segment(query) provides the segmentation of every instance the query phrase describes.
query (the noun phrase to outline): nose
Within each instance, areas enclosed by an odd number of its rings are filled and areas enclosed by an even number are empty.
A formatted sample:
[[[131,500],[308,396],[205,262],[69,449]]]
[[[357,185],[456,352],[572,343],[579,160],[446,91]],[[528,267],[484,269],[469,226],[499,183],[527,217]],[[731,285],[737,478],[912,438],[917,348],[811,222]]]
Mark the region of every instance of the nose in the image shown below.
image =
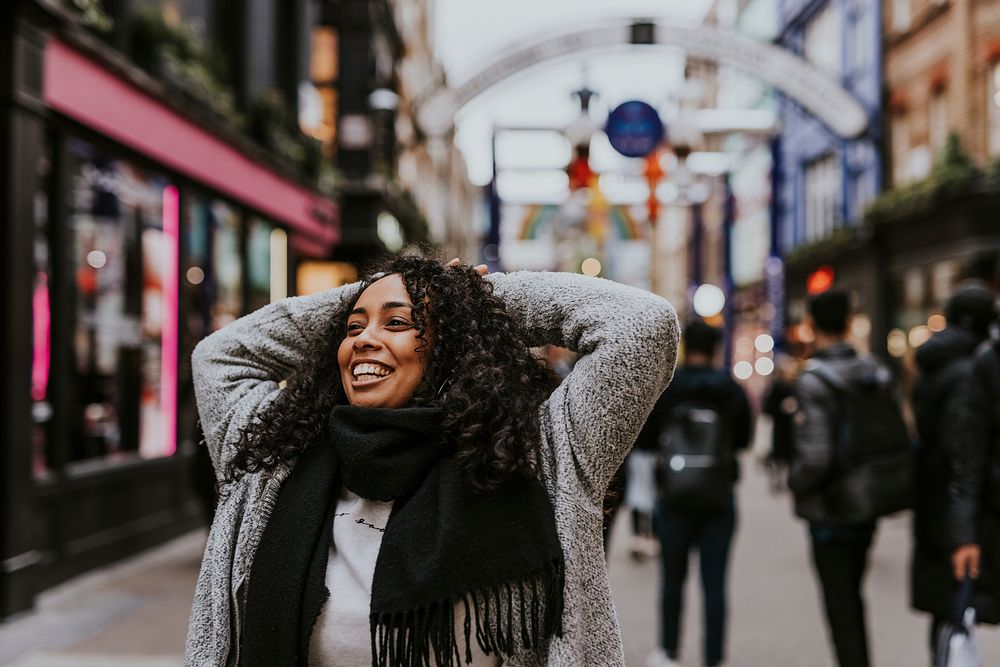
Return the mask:
[[[382,346],[374,329],[374,323],[367,326],[353,338],[353,350],[376,349]]]

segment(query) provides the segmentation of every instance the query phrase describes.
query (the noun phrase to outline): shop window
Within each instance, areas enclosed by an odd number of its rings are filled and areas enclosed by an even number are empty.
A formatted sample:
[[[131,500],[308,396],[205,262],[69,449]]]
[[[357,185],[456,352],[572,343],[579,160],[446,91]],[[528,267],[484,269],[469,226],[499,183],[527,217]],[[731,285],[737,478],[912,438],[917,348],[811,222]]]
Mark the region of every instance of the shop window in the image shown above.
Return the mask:
[[[103,457],[113,459],[136,453],[145,458],[168,456],[176,449],[177,277],[177,190],[161,175],[150,173],[129,162],[110,156],[86,142],[74,141],[70,144],[72,183],[69,224],[75,288],[72,343],[74,363],[75,427],[69,442],[68,461]]]
[[[251,217],[248,222],[247,239],[247,257],[248,307],[251,312],[271,302],[271,233],[273,229],[273,225],[257,217]]]
[[[989,142],[989,147],[990,155],[1000,155],[1000,60],[996,60],[989,71],[988,92]]]
[[[841,225],[842,172],[837,154],[828,154],[807,164],[805,170],[805,231],[806,241],[813,241],[826,237]]]
[[[806,59],[831,76],[836,78],[840,75],[842,64],[842,20],[838,5],[831,1],[818,12],[806,27],[804,39],[804,54]]]
[[[231,206],[221,201],[192,196],[188,203],[187,254],[183,268],[188,302],[188,334],[197,340],[237,319],[242,313],[243,265],[241,249],[240,214]]]
[[[50,287],[51,269],[48,238],[48,179],[51,168],[49,143],[44,135],[35,174],[33,212],[33,250],[34,270],[32,290],[32,355],[31,378],[32,418],[32,470],[36,477],[44,476],[50,471],[49,428],[53,412],[49,394],[51,370],[51,308]]]

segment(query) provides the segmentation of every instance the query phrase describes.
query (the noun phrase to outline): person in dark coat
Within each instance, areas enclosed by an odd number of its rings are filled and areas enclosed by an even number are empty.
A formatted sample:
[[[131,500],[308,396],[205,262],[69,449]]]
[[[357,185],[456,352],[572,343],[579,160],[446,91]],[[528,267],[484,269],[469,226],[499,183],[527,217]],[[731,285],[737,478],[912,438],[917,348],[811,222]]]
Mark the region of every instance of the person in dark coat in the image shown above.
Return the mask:
[[[771,448],[766,461],[772,491],[777,492],[781,490],[785,473],[793,452],[793,420],[798,407],[795,395],[795,384],[797,373],[795,361],[788,356],[780,356],[778,360],[776,377],[765,395],[762,405],[762,412],[772,418]]]
[[[753,425],[752,412],[745,392],[726,370],[714,366],[722,331],[696,319],[684,329],[684,363],[678,367],[669,389],[663,392],[639,435],[636,446],[647,451],[657,451],[663,435],[677,416],[675,410],[693,403],[713,409],[727,426],[725,445],[731,458],[723,491],[726,501],[722,507],[675,507],[664,494],[657,500],[656,525],[661,545],[661,619],[660,647],[647,658],[647,667],[676,667],[680,646],[680,636],[684,583],[687,575],[690,552],[695,549],[699,551],[704,603],[704,666],[716,667],[724,660],[727,609],[726,574],[730,550],[737,523],[736,501],[733,487],[740,476],[736,454],[747,447],[752,437]]]
[[[794,420],[793,451],[788,478],[789,488],[794,495],[796,515],[808,521],[814,568],[820,585],[831,640],[839,667],[867,667],[869,663],[867,628],[862,590],[869,552],[876,530],[878,495],[882,490],[898,487],[898,480],[888,478],[885,470],[862,465],[846,466],[841,464],[846,448],[868,443],[841,442],[841,434],[853,427],[841,406],[848,389],[838,389],[823,375],[836,376],[838,385],[850,388],[869,382],[879,388],[878,396],[890,393],[894,383],[891,372],[884,364],[870,357],[863,357],[847,342],[850,317],[850,301],[847,292],[831,290],[814,297],[809,304],[809,321],[815,333],[816,351],[807,364],[796,386],[798,409]],[[844,503],[845,489],[864,489],[863,498],[853,497],[851,503]],[[892,404],[894,418],[908,440],[897,405]],[[844,484],[852,479],[850,488]]]
[[[957,581],[967,576],[977,580],[974,601],[979,622],[1000,623],[1000,339],[994,322],[992,342],[982,347],[973,361],[971,375],[960,400],[960,412],[953,435],[955,444],[951,464],[950,499],[953,573]]]
[[[947,303],[945,309],[947,326],[917,350],[916,357],[919,373],[913,389],[912,402],[919,439],[914,468],[916,487],[913,523],[913,549],[911,565],[911,604],[914,608],[931,614],[930,642],[932,653],[936,650],[936,638],[941,624],[953,618],[956,587],[950,560],[952,547],[948,501],[952,436],[961,414],[961,389],[968,382],[976,349],[986,339],[993,306],[993,295],[988,289],[973,285],[961,287]]]

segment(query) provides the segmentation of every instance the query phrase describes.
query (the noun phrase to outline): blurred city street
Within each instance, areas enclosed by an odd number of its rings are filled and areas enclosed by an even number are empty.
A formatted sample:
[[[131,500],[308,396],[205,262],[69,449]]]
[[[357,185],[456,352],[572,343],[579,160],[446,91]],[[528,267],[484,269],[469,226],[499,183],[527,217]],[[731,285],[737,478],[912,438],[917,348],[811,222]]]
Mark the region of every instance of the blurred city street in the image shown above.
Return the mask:
[[[236,529],[228,568],[220,557],[219,578],[242,576],[279,490],[334,408],[439,408],[455,455],[474,491],[532,467],[534,444],[571,457],[581,488],[547,476],[562,557],[550,528],[546,554],[530,551],[545,541],[478,531],[512,550],[491,560],[531,568],[496,574],[488,560],[443,553],[441,568],[408,589],[398,577],[376,587],[409,599],[379,617],[441,642],[415,612],[442,596],[546,579],[533,631],[549,636],[568,613],[576,640],[553,662],[582,662],[618,643],[605,610],[549,606],[567,578],[559,574],[585,564],[600,576],[600,557],[572,558],[574,511],[588,515],[611,471],[606,450],[638,439],[605,502],[619,496],[651,509],[659,492],[673,530],[663,532],[677,572],[687,545],[706,543],[708,614],[703,614],[699,567],[692,556],[680,629],[682,665],[716,667],[722,615],[728,613],[728,666],[833,667],[826,598],[843,667],[864,662],[857,589],[865,554],[869,641],[876,666],[926,667],[931,619],[912,604],[942,616],[956,603],[952,569],[942,566],[939,552],[979,579],[972,603],[983,618],[1000,622],[1000,0],[5,0],[0,2],[0,664],[19,667],[181,665],[194,584],[219,479],[244,488],[243,471],[270,470],[268,491],[257,490],[227,526]],[[633,557],[630,515],[618,516],[608,566],[626,643],[627,665],[643,667],[658,644],[660,559]],[[552,395],[528,349],[571,388],[608,412],[591,423],[576,418],[535,420],[535,408]],[[800,514],[794,517],[790,492],[773,492],[759,460],[792,468]],[[343,597],[361,630],[351,635],[366,659],[370,591]],[[405,354],[352,356],[379,327]],[[666,645],[676,638],[677,577],[666,577]],[[734,455],[750,443],[739,487],[735,539],[731,499]],[[1000,629],[981,632],[986,665],[1000,665]],[[467,523],[438,513],[414,513],[438,531]],[[326,643],[352,628],[342,619],[313,636]],[[249,602],[242,628],[263,608],[268,617],[304,622]],[[397,291],[376,303],[391,319],[363,305],[380,287]],[[596,453],[578,451],[576,443],[604,438]],[[528,523],[539,511],[506,511]]]
[[[80,577],[40,596],[38,609],[0,624],[0,665],[15,667],[168,667],[181,666],[188,611],[205,536],[200,529],[121,564]],[[787,495],[771,496],[762,470],[749,464],[740,491],[740,515],[731,573],[729,667],[829,667],[833,664],[820,611],[815,580],[809,568],[804,524],[791,518]],[[922,667],[929,662],[926,647],[928,617],[910,611],[906,598],[910,536],[908,517],[897,517],[881,522],[866,585],[874,664],[883,667]],[[624,637],[628,667],[643,667],[647,655],[655,646],[657,631],[658,560],[634,561],[628,554],[629,523],[624,513],[616,524],[609,569]],[[692,667],[700,665],[701,604],[695,565],[689,574],[681,664]],[[1000,660],[1000,629],[979,628],[985,666]]]

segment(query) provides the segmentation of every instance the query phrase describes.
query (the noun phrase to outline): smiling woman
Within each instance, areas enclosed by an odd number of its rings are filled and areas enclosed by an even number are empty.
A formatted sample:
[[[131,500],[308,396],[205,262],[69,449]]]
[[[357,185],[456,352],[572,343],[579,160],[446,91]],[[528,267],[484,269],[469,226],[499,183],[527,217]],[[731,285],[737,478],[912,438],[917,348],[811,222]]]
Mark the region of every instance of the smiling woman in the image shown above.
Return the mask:
[[[206,440],[223,483],[223,495],[205,554],[190,625],[187,660],[190,664],[439,665],[620,665],[624,662],[602,554],[600,504],[609,481],[672,372],[678,328],[672,307],[656,296],[609,282],[576,275],[523,273],[482,277],[475,269],[411,257],[395,259],[362,283],[272,304],[205,339],[195,351],[196,388]],[[528,348],[549,342],[581,353],[575,370],[559,386]]]

